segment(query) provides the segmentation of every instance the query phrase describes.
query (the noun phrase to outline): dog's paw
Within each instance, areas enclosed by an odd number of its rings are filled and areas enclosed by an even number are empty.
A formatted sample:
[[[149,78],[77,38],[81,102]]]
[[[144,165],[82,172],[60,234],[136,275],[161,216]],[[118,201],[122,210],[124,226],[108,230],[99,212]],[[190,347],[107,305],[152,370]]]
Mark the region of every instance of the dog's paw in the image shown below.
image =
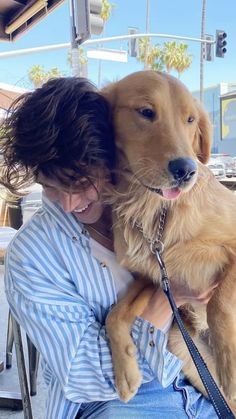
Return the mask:
[[[142,376],[137,364],[136,357],[136,349],[134,345],[127,345],[125,352],[119,354],[119,356],[116,356],[116,359],[114,367],[115,373],[115,382],[117,390],[119,396],[122,401],[127,402],[134,397],[138,390],[141,384]]]

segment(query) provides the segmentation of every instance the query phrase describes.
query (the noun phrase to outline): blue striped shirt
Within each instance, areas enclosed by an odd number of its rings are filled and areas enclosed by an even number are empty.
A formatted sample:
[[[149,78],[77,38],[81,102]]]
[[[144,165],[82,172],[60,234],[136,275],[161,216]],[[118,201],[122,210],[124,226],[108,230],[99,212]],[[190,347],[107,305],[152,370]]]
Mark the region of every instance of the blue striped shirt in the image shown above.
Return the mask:
[[[104,324],[106,316],[112,304],[116,303],[116,294],[114,282],[110,269],[91,255],[89,235],[83,226],[70,214],[65,213],[60,206],[44,198],[42,207],[33,216],[16,234],[8,249],[6,259],[5,280],[6,294],[12,312],[41,354],[44,377],[49,389],[45,418],[50,419],[74,419],[79,409],[81,403],[112,400],[118,397],[115,388],[110,349]],[[147,382],[157,377],[161,384],[165,387],[171,384],[181,369],[182,363],[166,349],[167,337],[163,332],[157,329],[150,335],[150,323],[137,317],[132,328],[132,336],[137,348],[137,359],[143,375],[143,382]],[[149,346],[150,336],[156,346]]]

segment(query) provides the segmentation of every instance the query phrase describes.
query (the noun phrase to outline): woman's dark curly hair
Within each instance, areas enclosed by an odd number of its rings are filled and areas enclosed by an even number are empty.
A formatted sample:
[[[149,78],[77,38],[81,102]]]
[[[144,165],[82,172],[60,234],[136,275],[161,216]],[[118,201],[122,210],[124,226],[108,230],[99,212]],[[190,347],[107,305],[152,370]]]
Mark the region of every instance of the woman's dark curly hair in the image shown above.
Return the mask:
[[[109,106],[105,98],[99,93],[94,85],[85,78],[63,77],[50,80],[41,87],[32,92],[24,94],[14,102],[1,129],[0,151],[3,156],[0,182],[13,192],[30,185],[36,180],[40,171],[44,176],[60,180],[64,186],[69,186],[82,177],[86,177],[92,182],[102,168],[113,169],[115,161],[114,139]]]

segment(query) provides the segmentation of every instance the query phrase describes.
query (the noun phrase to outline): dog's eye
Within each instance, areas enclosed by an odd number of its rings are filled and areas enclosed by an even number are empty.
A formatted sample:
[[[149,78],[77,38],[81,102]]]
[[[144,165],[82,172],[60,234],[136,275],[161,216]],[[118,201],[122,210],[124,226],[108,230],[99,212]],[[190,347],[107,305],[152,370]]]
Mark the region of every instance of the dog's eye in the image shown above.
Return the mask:
[[[138,111],[137,112],[142,116],[147,119],[151,120],[154,119],[155,115],[155,113],[152,109],[148,108],[140,108],[136,110]]]
[[[187,122],[191,124],[193,122],[194,122],[195,119],[194,116],[189,116],[187,120]]]

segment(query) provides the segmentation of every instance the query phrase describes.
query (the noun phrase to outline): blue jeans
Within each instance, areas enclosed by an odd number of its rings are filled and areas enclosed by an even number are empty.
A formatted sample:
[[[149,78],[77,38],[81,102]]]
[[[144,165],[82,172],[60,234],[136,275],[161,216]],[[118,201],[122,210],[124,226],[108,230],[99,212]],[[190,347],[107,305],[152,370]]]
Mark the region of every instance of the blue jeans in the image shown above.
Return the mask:
[[[196,389],[192,387],[185,378],[181,375],[175,379],[174,383],[167,388],[163,388],[156,380],[141,386],[135,397],[126,404],[117,399],[106,402],[99,402],[83,403],[77,417],[83,419],[122,419],[126,418],[139,419],[153,418],[158,419],[216,419],[217,416],[211,403],[199,393]]]

